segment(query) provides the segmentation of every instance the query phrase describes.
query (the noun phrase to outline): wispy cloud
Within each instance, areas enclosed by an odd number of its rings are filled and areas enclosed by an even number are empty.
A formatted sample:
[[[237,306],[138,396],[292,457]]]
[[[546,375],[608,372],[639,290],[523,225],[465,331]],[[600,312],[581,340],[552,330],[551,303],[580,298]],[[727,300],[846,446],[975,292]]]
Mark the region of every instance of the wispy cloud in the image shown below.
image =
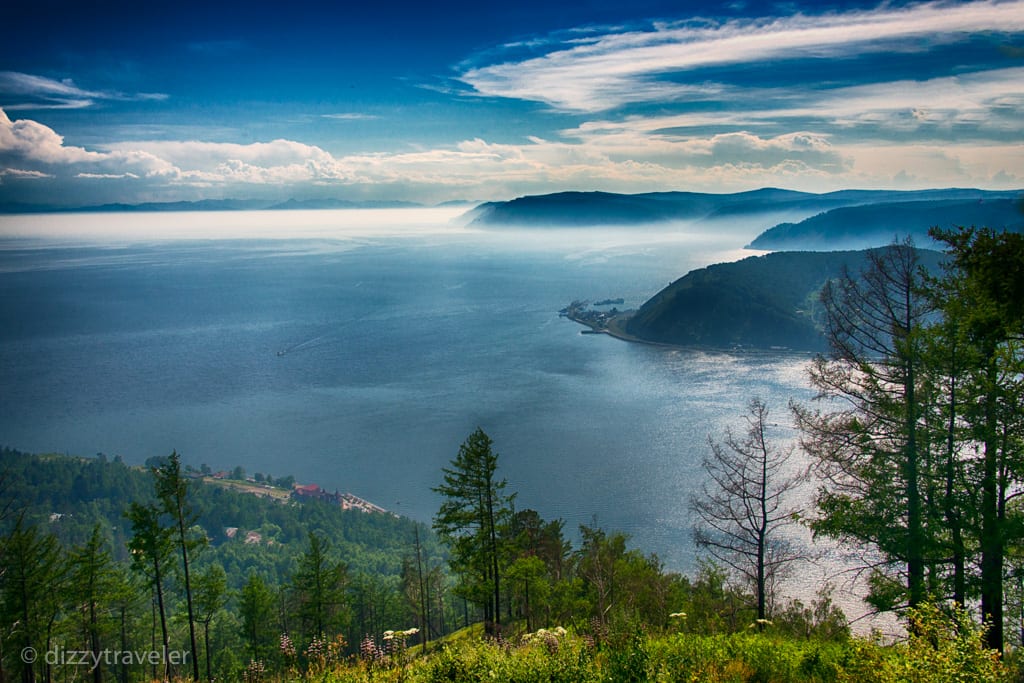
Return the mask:
[[[710,129],[750,129],[789,130],[796,126],[828,130],[832,136],[866,134],[905,143],[907,134],[913,133],[915,142],[923,142],[934,136],[944,137],[954,129],[961,139],[1009,134],[1020,136],[1020,122],[1024,117],[1024,66],[921,80],[902,80],[826,89],[810,89],[796,92],[791,88],[740,88],[723,86],[716,97],[723,105],[712,110],[591,120],[561,132],[568,138],[595,144],[610,144],[614,141],[632,140],[634,145],[644,138],[683,139]]]
[[[169,98],[165,93],[141,93],[127,94],[119,92],[84,89],[78,86],[69,78],[60,81],[45,77],[12,71],[0,71],[0,104],[8,111],[50,109],[79,109],[93,106],[99,101],[161,101]]]
[[[569,112],[599,112],[634,103],[664,103],[702,96],[706,86],[678,77],[708,67],[759,64],[772,60],[801,58],[836,59],[872,53],[921,51],[980,32],[1024,32],[1024,0],[1002,2],[983,1],[955,4],[934,2],[898,8],[886,6],[870,11],[748,19],[656,24],[645,30],[609,32],[577,42],[564,42],[542,56],[499,62],[465,69],[459,78],[481,95],[537,101]]]
[[[25,180],[26,179],[35,179],[52,178],[52,175],[40,171],[32,170],[27,170],[12,168],[0,168],[0,179],[7,177]]]
[[[375,120],[380,118],[376,115],[354,112],[345,112],[341,113],[336,113],[322,114],[321,118],[344,121],[356,121]]]

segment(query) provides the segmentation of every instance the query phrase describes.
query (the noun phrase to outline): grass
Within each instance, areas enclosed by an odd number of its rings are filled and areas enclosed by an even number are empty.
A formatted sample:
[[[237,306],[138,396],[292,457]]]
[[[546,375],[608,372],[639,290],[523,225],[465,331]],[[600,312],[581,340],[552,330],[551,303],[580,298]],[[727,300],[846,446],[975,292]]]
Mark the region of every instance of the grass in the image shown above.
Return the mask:
[[[283,502],[290,500],[290,490],[270,485],[252,483],[235,480],[221,479],[217,479],[211,476],[203,476],[202,481],[207,484],[248,494],[270,498]]]
[[[790,637],[765,630],[722,635],[674,634],[649,635],[634,626],[597,643],[591,635],[542,630],[511,642],[480,639],[478,630],[466,630],[457,637],[433,644],[429,653],[420,657],[416,648],[397,648],[373,659],[351,659],[329,666],[312,667],[304,673],[293,671],[269,680],[333,683],[466,683],[489,682],[512,683],[791,683],[959,683],[1016,680],[1014,673],[996,653],[983,649],[982,632],[965,614],[948,614],[928,605],[910,616],[919,635],[901,643],[889,644],[862,638],[828,641]]]

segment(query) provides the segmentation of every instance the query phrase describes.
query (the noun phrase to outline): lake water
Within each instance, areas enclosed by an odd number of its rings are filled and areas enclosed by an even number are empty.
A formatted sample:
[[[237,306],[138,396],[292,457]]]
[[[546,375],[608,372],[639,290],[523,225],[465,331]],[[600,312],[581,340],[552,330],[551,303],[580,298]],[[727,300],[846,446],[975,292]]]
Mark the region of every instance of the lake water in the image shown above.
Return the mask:
[[[557,315],[572,299],[624,298],[632,308],[692,268],[749,255],[739,248],[765,227],[766,221],[653,231],[472,231],[451,222],[457,211],[424,212],[306,212],[0,216],[0,443],[26,451],[120,455],[133,464],[176,449],[188,464],[268,473],[353,493],[402,514],[428,522],[440,503],[432,490],[462,441],[479,425],[491,436],[518,507],[565,519],[569,530],[592,522],[631,534],[634,545],[684,572],[695,567],[686,500],[700,481],[707,436],[738,422],[752,396],[763,397],[784,426],[789,398],[807,399],[804,355],[743,355],[669,349],[623,342],[603,335],[581,335],[581,327]]]

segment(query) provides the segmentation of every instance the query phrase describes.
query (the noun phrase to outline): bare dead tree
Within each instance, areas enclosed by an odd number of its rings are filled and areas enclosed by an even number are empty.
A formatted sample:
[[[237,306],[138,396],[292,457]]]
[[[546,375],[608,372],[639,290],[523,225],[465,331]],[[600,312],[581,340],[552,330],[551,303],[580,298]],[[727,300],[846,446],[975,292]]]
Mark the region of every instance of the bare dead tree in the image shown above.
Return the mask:
[[[767,435],[769,410],[762,400],[755,398],[749,404],[748,412],[744,417],[747,429],[739,436],[728,427],[721,444],[709,436],[710,455],[704,458],[703,465],[708,477],[699,494],[691,498],[690,507],[700,519],[694,530],[695,543],[752,586],[757,600],[758,619],[768,619],[775,590],[791,564],[803,556],[781,532],[784,528],[797,522],[802,509],[789,503],[788,497],[807,479],[808,470],[793,463],[793,447],[780,447],[771,443]]]

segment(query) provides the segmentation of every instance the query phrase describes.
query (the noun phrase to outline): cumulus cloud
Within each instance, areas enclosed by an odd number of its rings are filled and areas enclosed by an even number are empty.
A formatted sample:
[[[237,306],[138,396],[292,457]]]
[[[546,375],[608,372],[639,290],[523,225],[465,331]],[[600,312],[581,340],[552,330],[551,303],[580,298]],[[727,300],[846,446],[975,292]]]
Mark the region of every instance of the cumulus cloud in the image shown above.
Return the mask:
[[[0,101],[5,109],[9,111],[47,109],[79,109],[93,106],[98,100],[131,101],[159,101],[167,99],[167,95],[160,93],[142,93],[128,94],[117,92],[82,89],[69,79],[59,81],[41,76],[10,71],[0,71]]]
[[[50,128],[30,119],[13,120],[0,108],[0,164],[7,168],[36,166],[39,172],[53,173],[60,169],[73,168],[81,172],[122,174],[130,171],[142,176],[163,176],[174,175],[176,171],[170,163],[142,150],[129,150],[110,152],[89,151],[82,147],[65,145],[63,137]]]
[[[1024,145],[959,144],[947,145],[838,144],[832,135],[805,128],[772,135],[751,130],[698,134],[663,127],[677,120],[635,118],[619,122],[596,122],[563,132],[557,140],[534,136],[517,143],[500,143],[475,137],[442,147],[401,152],[335,155],[320,147],[286,139],[247,144],[194,141],[131,141],[91,149],[67,144],[57,132],[33,120],[13,120],[0,109],[0,185],[11,199],[12,188],[48,188],[49,196],[85,197],[89,203],[211,197],[300,196],[312,187],[333,188],[341,196],[399,197],[432,201],[471,197],[504,197],[569,189],[596,189],[627,192],[681,189],[728,191],[771,185],[818,191],[853,186],[988,185],[1011,186],[1024,175]]]
[[[693,22],[656,24],[648,30],[610,32],[573,42],[566,41],[543,56],[467,68],[459,78],[482,95],[544,102],[561,111],[598,112],[633,103],[678,101],[708,96],[708,86],[664,77],[713,66],[752,64],[783,58],[838,58],[869,53],[919,51],[978,32],[1018,32],[1024,30],[1024,0],[1002,2],[983,1],[955,4],[934,2],[897,8],[884,5],[878,9],[811,16],[799,15],[761,19],[737,19],[721,23]]]

